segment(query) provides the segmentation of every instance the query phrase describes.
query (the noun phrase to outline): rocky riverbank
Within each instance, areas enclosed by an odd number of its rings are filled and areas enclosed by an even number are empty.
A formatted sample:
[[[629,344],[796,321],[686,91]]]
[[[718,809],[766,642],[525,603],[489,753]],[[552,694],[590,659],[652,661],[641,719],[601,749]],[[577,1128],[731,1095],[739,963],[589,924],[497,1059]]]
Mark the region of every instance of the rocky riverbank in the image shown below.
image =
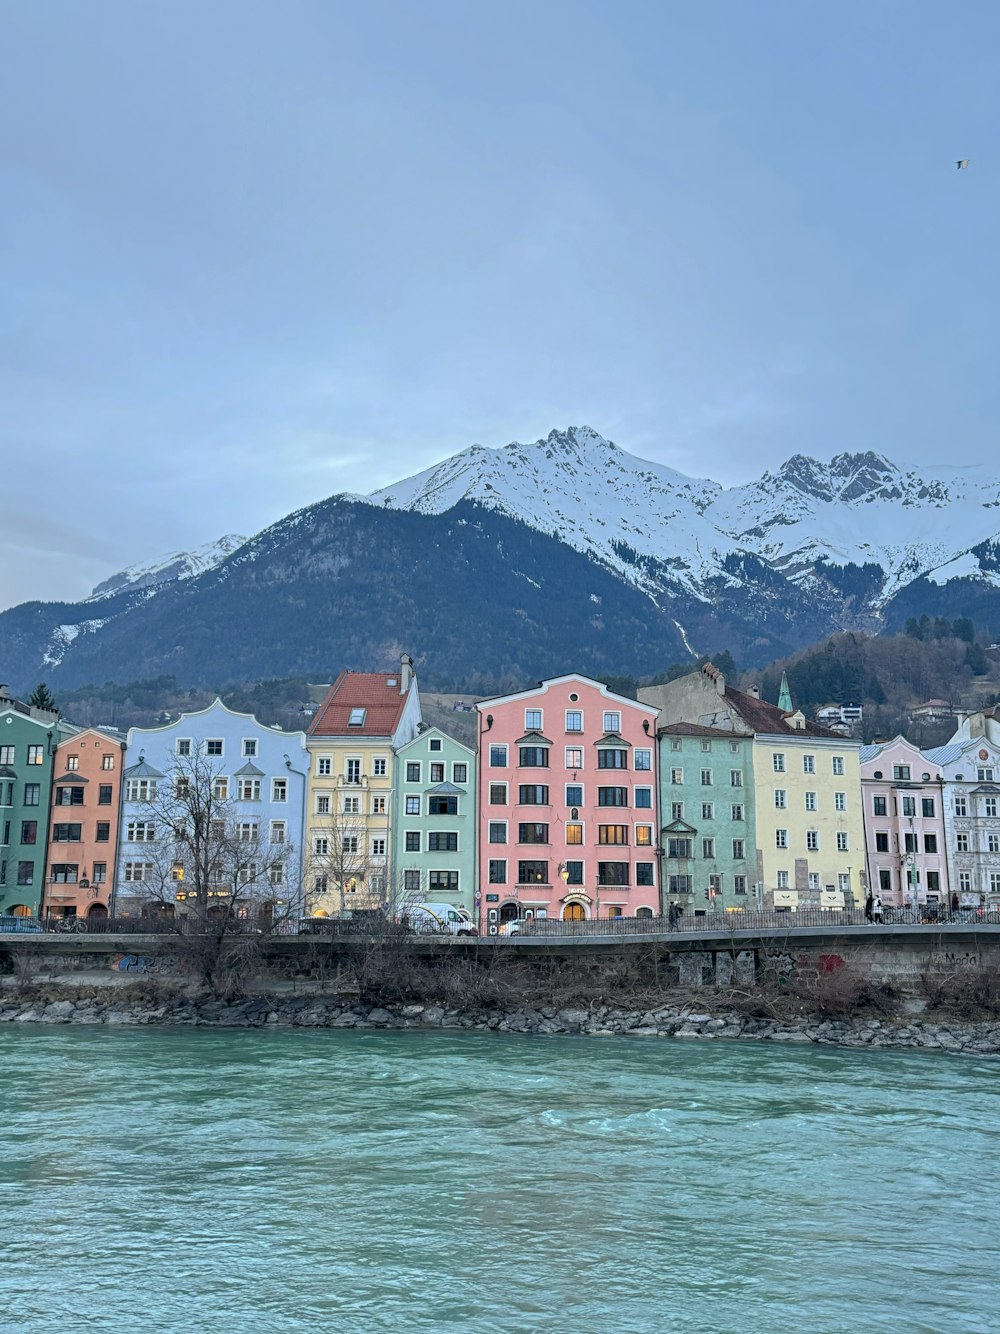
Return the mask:
[[[455,1010],[432,1004],[413,1004],[383,1008],[340,999],[313,997],[261,997],[229,1002],[208,998],[177,998],[157,1003],[156,999],[111,995],[68,999],[6,997],[0,1000],[0,1023],[77,1024],[119,1026],[155,1025],[240,1028],[427,1029],[471,1030],[543,1035],[560,1034],[596,1037],[669,1038],[688,1040],[733,1039],[886,1048],[925,1048],[976,1054],[1000,1054],[1000,1021],[933,1020],[926,1017],[895,1020],[859,1017],[774,1019],[723,1008],[713,1011],[700,997],[697,1004],[673,1004],[647,1010],[632,1010],[600,1005],[590,1008],[538,1008]]]

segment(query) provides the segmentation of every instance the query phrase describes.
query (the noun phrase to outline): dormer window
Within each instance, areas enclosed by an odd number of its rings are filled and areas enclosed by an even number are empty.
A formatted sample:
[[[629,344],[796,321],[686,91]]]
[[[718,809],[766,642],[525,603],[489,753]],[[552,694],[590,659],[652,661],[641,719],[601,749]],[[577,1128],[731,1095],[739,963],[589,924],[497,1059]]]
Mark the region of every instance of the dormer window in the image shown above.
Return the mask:
[[[364,725],[366,716],[366,708],[352,708],[349,715],[348,724],[349,727],[360,727]]]

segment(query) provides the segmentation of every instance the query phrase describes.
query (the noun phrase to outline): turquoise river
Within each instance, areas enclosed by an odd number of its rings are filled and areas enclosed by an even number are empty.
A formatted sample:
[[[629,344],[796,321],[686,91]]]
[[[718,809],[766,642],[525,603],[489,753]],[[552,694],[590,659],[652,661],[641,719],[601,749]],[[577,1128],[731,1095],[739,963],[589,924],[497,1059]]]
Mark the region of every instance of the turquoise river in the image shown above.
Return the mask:
[[[59,1028],[23,1025],[0,1032],[0,1111],[4,1149],[0,1171],[0,1330],[158,1334],[249,1331],[544,1331],[559,1334],[702,1331],[712,1334],[856,1334],[860,1331],[995,1331],[1000,1330],[998,1129],[1000,1064],[990,1059],[771,1044],[508,1036],[459,1033]]]

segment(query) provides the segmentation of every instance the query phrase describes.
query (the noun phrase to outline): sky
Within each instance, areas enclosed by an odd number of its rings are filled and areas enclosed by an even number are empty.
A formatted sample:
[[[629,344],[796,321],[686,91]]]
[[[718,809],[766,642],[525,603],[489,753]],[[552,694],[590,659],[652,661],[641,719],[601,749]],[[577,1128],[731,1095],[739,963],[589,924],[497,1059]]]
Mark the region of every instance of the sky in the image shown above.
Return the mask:
[[[494,447],[586,423],[634,454],[730,485],[802,452],[826,459],[843,450],[877,449],[902,465],[979,463],[997,454],[1000,4],[872,0],[830,5],[772,0],[266,0],[0,0],[0,608],[30,599],[75,600],[123,566],[261,527],[334,492],[369,492],[477,443]]]

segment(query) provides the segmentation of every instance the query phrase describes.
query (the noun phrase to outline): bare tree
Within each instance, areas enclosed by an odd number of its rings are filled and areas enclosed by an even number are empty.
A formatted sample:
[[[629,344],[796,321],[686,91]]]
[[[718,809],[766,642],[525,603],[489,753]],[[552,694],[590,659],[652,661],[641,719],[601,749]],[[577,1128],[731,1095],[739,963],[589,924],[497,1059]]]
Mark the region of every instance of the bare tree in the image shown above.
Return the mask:
[[[223,977],[230,990],[237,956],[249,968],[261,934],[290,929],[302,913],[302,893],[295,846],[284,837],[270,839],[251,803],[233,801],[227,780],[204,755],[177,757],[163,778],[147,783],[143,800],[133,804],[126,818],[126,840],[135,849],[141,870],[119,892],[138,903],[143,915],[153,915],[173,928],[184,943],[183,953],[203,982],[217,990]]]
[[[362,813],[347,808],[322,815],[321,821],[313,824],[308,860],[308,882],[307,907],[311,912],[319,908],[337,917],[364,912],[391,916],[395,905],[387,877],[387,856],[372,853],[373,832]]]

